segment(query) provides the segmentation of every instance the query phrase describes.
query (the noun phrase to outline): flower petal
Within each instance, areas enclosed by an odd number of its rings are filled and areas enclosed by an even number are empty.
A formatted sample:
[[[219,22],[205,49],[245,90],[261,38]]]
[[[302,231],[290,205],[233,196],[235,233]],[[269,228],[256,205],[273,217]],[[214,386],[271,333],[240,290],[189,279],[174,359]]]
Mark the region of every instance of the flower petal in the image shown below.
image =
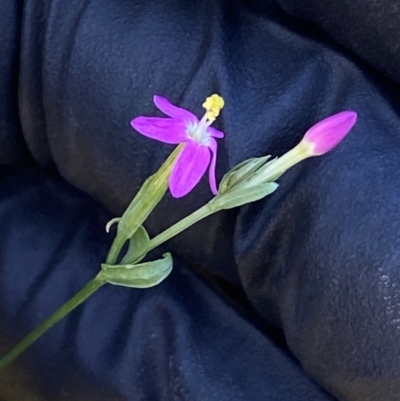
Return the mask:
[[[222,138],[224,137],[224,133],[222,131],[218,130],[213,127],[208,127],[207,130],[210,135],[215,138]]]
[[[169,102],[166,98],[156,95],[153,98],[153,100],[158,109],[159,109],[164,113],[169,116],[175,119],[180,120],[187,122],[199,122],[196,116],[187,110],[176,106]]]
[[[144,136],[169,144],[176,144],[184,142],[190,138],[186,132],[187,128],[184,122],[175,120],[171,118],[145,117],[138,117],[131,121],[132,127]]]
[[[303,139],[304,142],[311,144],[312,148],[312,153],[316,156],[324,154],[328,152],[338,145],[346,136],[355,124],[357,119],[357,113],[353,111],[344,111],[324,119],[316,124],[307,131]]]
[[[178,157],[176,161],[169,179],[169,187],[173,197],[178,198],[185,196],[196,186],[206,171],[210,161],[210,149],[206,146],[200,145],[192,140],[186,143],[184,148]]]
[[[214,138],[209,138],[210,142],[210,143],[209,147],[212,153],[212,157],[209,169],[209,180],[211,191],[215,196],[218,192],[216,184],[216,172],[215,174],[217,155],[217,143]]]

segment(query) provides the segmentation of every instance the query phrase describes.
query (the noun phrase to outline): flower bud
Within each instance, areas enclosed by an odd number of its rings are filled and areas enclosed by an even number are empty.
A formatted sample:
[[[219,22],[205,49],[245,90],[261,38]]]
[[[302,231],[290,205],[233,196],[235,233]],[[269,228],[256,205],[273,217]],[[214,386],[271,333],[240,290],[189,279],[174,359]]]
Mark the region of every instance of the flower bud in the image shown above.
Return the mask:
[[[338,145],[348,134],[356,122],[357,118],[357,113],[353,111],[344,111],[324,119],[316,124],[307,131],[302,141],[303,145],[307,146],[309,150],[309,156],[317,156],[322,155],[328,152]]]
[[[254,175],[261,176],[265,182],[271,182],[277,179],[289,169],[300,162],[310,157],[322,155],[330,151],[342,141],[354,125],[357,119],[357,113],[353,111],[343,111],[327,118],[319,122],[308,130],[299,144],[275,161],[267,164],[259,169]]]
[[[309,129],[301,141],[296,146],[280,157],[276,159],[268,161],[269,156],[258,158],[249,159],[239,164],[225,175],[221,181],[218,194],[212,203],[218,210],[241,206],[246,203],[254,202],[268,195],[276,190],[278,185],[274,182],[279,178],[289,169],[300,162],[310,157],[322,155],[330,151],[342,141],[354,125],[357,119],[357,114],[353,111],[345,111],[329,117],[319,122]]]

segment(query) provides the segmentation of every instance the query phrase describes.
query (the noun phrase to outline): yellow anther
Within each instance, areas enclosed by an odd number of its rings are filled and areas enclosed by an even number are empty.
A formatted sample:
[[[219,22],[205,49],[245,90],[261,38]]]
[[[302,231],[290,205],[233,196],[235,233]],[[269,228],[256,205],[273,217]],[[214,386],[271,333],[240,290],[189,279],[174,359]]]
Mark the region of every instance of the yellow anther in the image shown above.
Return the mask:
[[[220,96],[216,94],[212,95],[206,99],[202,106],[206,109],[206,115],[207,119],[211,122],[213,122],[219,114],[221,109],[224,107],[224,99]]]

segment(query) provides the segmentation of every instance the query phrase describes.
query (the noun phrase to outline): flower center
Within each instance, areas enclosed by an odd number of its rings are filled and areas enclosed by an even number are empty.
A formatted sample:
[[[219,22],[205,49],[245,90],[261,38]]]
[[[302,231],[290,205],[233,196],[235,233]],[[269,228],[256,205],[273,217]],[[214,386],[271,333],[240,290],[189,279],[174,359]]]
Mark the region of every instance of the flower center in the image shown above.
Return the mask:
[[[216,94],[213,94],[205,100],[202,106],[207,111],[199,122],[188,127],[188,132],[191,137],[199,143],[207,145],[209,136],[207,129],[215,120],[218,116],[221,110],[224,106],[224,99],[220,96]]]

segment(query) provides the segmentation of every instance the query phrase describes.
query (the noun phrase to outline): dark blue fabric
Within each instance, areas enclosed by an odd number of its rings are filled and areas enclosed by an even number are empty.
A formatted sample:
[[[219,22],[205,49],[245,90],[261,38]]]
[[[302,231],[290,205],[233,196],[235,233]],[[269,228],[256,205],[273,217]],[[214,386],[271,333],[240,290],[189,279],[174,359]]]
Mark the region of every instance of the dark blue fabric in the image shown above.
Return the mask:
[[[14,341],[79,288],[101,262],[110,239],[101,231],[107,219],[121,213],[146,177],[154,172],[173,148],[148,140],[133,131],[128,122],[137,115],[157,115],[151,96],[160,94],[200,115],[202,100],[212,92],[221,92],[227,103],[216,126],[226,132],[226,138],[219,142],[218,177],[243,159],[266,154],[281,155],[298,141],[307,128],[323,117],[347,108],[359,112],[359,121],[349,137],[329,155],[306,161],[281,177],[279,190],[264,201],[210,217],[166,244],[179,261],[170,279],[156,289],[133,293],[117,288],[104,289],[21,360],[19,368],[40,387],[36,393],[44,399],[107,399],[116,394],[127,400],[154,399],[213,400],[228,399],[265,400],[323,399],[327,397],[309,382],[308,376],[340,401],[400,400],[400,339],[399,206],[399,88],[393,70],[393,51],[386,49],[392,30],[380,30],[382,12],[372,19],[370,9],[359,2],[359,15],[346,13],[345,2],[333,1],[329,6],[347,19],[330,18],[331,8],[314,12],[312,19],[299,1],[169,0],[138,0],[34,1],[1,16],[9,25],[13,15],[19,35],[1,37],[9,65],[19,65],[18,82],[8,68],[2,77],[18,98],[19,108],[7,109],[4,115],[19,115],[12,138],[17,138],[20,123],[25,143],[13,146],[22,154],[29,148],[29,156],[1,156],[0,164],[21,163],[32,157],[41,172],[1,173],[4,208],[0,218],[14,221],[3,225],[0,270],[2,333],[4,345]],[[146,224],[152,236],[204,203],[211,195],[205,178],[195,192],[178,201],[166,197]],[[23,228],[32,226],[24,236],[34,240],[28,251],[19,250]],[[9,130],[0,130],[1,148],[11,147]],[[394,7],[386,19],[391,27],[400,20]],[[190,270],[198,271],[214,286],[213,292]],[[368,43],[353,41],[359,29],[370,39]],[[338,35],[340,23],[346,21],[348,35]],[[320,26],[289,16],[281,7]],[[157,327],[156,346],[151,346],[153,324]],[[367,29],[373,25],[383,34],[371,36]],[[89,196],[77,195],[62,179]],[[373,3],[385,9],[391,2],[383,0]],[[103,205],[109,213],[94,208],[92,201]],[[37,209],[26,213],[31,197]]]
[[[175,267],[169,279],[153,289],[139,290],[108,286],[102,288],[82,306],[52,329],[18,360],[12,370],[0,373],[0,398],[30,400],[37,396],[41,400],[235,400],[264,400],[325,401],[332,400],[305,376],[300,367],[249,321],[220,298],[197,276],[175,258]],[[6,235],[1,242],[0,321],[10,323],[0,328],[0,339],[9,338],[13,334],[14,343],[93,277],[104,258],[112,236],[105,233],[104,226],[111,216],[101,206],[64,183],[37,170],[21,171],[3,169],[0,181],[0,224]],[[11,389],[29,381],[35,383],[23,390]]]
[[[398,83],[400,82],[400,59],[399,34],[400,9],[398,2],[387,0],[366,0],[362,1],[346,0],[325,1],[313,0],[271,0],[278,4],[289,14],[313,23],[320,27],[332,37],[369,64],[393,79]],[[255,0],[261,8],[268,0]]]
[[[26,149],[23,139],[19,117],[18,106],[18,90],[19,54],[20,46],[22,6],[20,1],[2,1],[0,4],[0,89],[1,93],[0,108],[0,160],[2,165],[7,164],[26,163],[30,158]]]

